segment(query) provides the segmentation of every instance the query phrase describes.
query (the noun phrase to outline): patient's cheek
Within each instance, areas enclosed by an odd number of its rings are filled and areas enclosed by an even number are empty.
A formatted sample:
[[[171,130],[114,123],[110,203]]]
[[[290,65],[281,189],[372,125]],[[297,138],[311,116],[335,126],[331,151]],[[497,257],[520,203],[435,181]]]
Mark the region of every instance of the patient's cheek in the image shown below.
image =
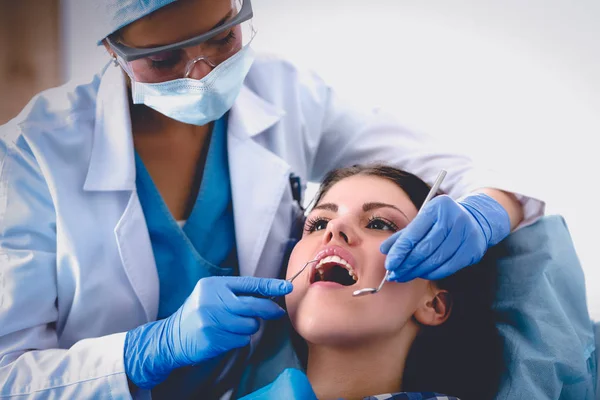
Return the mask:
[[[426,287],[426,282],[421,280],[414,280],[407,283],[388,283],[380,293],[366,297],[356,298],[345,292],[336,290],[309,290],[298,296],[293,293],[287,297],[288,314],[295,329],[304,339],[313,344],[324,345],[352,345],[358,343],[363,343],[367,340],[379,340],[414,334],[416,324],[412,321],[412,317],[422,302]]]
[[[289,320],[294,328],[297,329],[299,318],[299,309],[301,305],[302,301],[302,296],[298,294],[298,289],[294,287],[294,291],[285,297],[285,304]]]
[[[291,252],[286,271],[286,279],[290,278],[297,273],[297,272],[303,264],[302,260],[307,257],[302,258],[304,252],[302,250],[302,241],[300,241],[294,248]]]
[[[292,282],[293,286],[293,291],[289,295],[285,296],[286,309],[291,320],[293,322],[296,315],[299,301],[301,297],[301,293],[306,292],[307,286],[302,279],[304,277],[299,276]],[[299,249],[299,245],[297,245],[291,253],[286,272],[286,279],[291,278],[299,269],[298,265],[301,251]],[[309,271],[304,271],[303,275]]]

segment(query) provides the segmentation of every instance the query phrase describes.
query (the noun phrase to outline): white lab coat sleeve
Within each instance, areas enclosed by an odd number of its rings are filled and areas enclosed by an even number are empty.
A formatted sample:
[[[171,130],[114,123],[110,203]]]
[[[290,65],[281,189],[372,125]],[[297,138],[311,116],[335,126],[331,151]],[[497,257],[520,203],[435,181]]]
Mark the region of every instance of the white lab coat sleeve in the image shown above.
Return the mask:
[[[81,340],[68,349],[60,349],[57,331],[58,309],[56,257],[56,228],[54,208],[51,195],[36,159],[22,136],[9,136],[6,132],[9,126],[0,127],[0,398],[130,398],[123,360],[124,333]]]
[[[309,180],[320,181],[330,169],[364,163],[379,162],[395,166],[419,177],[430,184],[434,182],[440,170],[445,169],[448,173],[440,190],[457,199],[479,188],[497,188],[514,194],[523,206],[524,219],[518,228],[531,224],[544,215],[545,203],[527,194],[528,190],[515,180],[510,180],[491,170],[475,165],[471,158],[454,150],[449,146],[444,146],[442,142],[423,133],[403,128],[391,115],[381,112],[362,112],[339,99],[331,88],[313,74],[304,74],[300,80],[303,94],[301,102],[305,114],[307,147],[312,148],[311,159],[307,161],[311,167]]]

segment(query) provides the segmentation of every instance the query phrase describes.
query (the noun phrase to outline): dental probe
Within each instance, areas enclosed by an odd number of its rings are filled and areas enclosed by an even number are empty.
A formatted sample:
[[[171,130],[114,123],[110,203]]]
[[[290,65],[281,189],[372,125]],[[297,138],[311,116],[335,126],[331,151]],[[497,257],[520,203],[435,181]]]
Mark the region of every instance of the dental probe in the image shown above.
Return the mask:
[[[290,278],[286,280],[290,282],[290,283],[303,272],[306,268],[306,267],[312,263],[317,262],[320,260],[316,259],[308,262],[295,274]],[[273,300],[277,297],[275,296],[271,297],[270,296],[270,300]]]
[[[307,262],[295,275],[294,274],[291,278],[287,279],[290,283],[304,271],[309,264],[320,261],[317,259]]]

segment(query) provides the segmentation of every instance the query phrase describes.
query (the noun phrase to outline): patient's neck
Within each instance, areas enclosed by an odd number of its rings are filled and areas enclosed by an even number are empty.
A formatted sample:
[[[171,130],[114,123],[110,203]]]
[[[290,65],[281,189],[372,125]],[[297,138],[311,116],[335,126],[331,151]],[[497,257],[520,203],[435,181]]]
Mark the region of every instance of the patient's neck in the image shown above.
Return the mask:
[[[348,400],[359,399],[369,396],[381,394],[398,392],[402,390],[402,379],[407,355],[416,334],[416,329],[413,335],[413,332],[392,338],[376,340],[346,347],[338,347],[309,344],[307,371],[308,378],[318,398],[324,400],[344,398]]]

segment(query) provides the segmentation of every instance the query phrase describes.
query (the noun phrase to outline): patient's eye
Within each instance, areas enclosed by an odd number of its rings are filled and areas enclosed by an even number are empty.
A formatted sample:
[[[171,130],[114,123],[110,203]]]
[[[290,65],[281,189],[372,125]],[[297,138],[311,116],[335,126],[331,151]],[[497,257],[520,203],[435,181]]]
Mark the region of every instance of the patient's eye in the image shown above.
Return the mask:
[[[306,222],[304,230],[308,233],[321,230],[326,229],[327,225],[329,221],[328,219],[321,217],[315,217],[313,218],[309,218]]]
[[[395,232],[399,230],[399,227],[391,221],[387,219],[380,217],[371,217],[366,227],[369,229],[380,230],[390,231]]]

